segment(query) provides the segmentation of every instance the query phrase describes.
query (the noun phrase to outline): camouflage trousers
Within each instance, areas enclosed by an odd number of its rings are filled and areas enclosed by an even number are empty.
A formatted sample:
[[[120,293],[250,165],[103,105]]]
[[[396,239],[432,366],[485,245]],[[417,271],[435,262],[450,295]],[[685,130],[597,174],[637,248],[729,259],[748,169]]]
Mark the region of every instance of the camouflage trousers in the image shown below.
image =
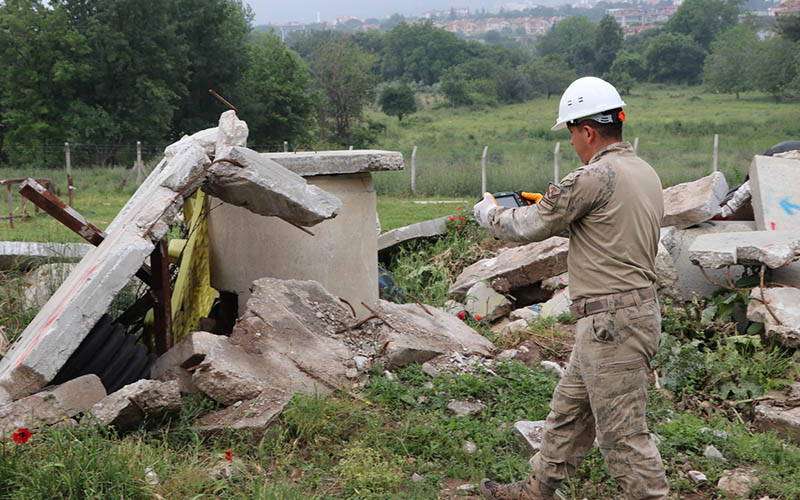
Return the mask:
[[[553,490],[574,473],[590,450],[596,438],[610,474],[624,489],[628,500],[652,500],[666,498],[668,487],[661,457],[647,428],[645,417],[647,378],[650,361],[657,351],[660,339],[661,316],[658,300],[590,315],[578,320],[575,343],[567,370],[555,389],[540,450],[531,460],[534,476]]]

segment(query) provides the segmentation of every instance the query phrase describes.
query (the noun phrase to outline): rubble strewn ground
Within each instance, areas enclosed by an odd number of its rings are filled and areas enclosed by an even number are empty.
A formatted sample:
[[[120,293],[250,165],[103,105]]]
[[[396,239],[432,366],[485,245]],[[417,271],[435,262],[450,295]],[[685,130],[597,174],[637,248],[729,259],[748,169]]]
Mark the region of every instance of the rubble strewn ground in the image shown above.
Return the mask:
[[[207,408],[192,421],[192,430],[204,436],[226,436],[231,430],[271,440],[269,429],[279,426],[311,450],[316,440],[338,440],[355,454],[363,454],[363,443],[325,427],[329,418],[346,428],[352,414],[366,422],[368,408],[375,405],[390,416],[402,408],[420,409],[419,422],[385,421],[387,435],[401,443],[406,463],[394,466],[390,459],[377,460],[390,476],[423,460],[432,461],[448,456],[469,464],[517,432],[528,451],[535,451],[553,385],[567,364],[575,330],[568,311],[567,238],[555,237],[543,242],[500,249],[495,256],[466,265],[450,287],[451,302],[446,309],[416,301],[400,304],[380,299],[361,314],[316,281],[263,277],[252,282],[246,304],[229,334],[196,331],[157,359],[149,380],[142,380],[108,395],[97,377],[89,375],[37,393],[75,345],[57,346],[43,329],[32,341],[27,334],[0,364],[0,427],[6,438],[22,427],[45,433],[48,426],[84,415],[83,422],[128,432],[148,423],[177,420],[187,401],[206,401]],[[707,453],[676,450],[677,434],[698,423],[688,417],[665,416],[678,407],[712,413],[713,402],[745,422],[739,410],[747,407],[752,429],[775,432],[800,444],[800,398],[795,387],[783,398],[738,377],[737,366],[722,374],[715,372],[707,346],[715,343],[751,356],[753,365],[764,360],[762,340],[785,362],[800,344],[800,293],[797,282],[785,281],[774,287],[772,269],[790,268],[800,257],[797,229],[755,231],[753,222],[712,221],[728,187],[723,175],[716,173],[698,181],[665,189],[670,227],[663,229],[658,258],[658,287],[665,314],[665,333],[673,343],[658,356],[653,377],[654,412],[663,412],[656,427],[675,476],[706,491],[746,497],[763,486],[759,471],[748,467],[721,468],[728,461],[748,462],[727,434],[695,432]],[[151,234],[166,232],[167,222],[157,210],[173,211],[172,201],[210,161],[209,151],[223,152],[237,163],[218,163],[210,168],[209,191],[224,200],[247,206],[262,214],[282,213],[298,224],[312,224],[333,216],[341,208],[335,198],[280,171],[276,180],[273,162],[241,146],[247,133],[235,119],[224,123],[216,135],[205,131],[168,147],[157,189],[164,202],[139,214],[134,205],[123,210],[130,221],[115,222],[107,243],[89,253],[112,283],[70,296],[61,289],[43,307],[46,317],[31,324],[41,329],[45,319],[70,329],[84,316],[79,329],[88,329],[121,284],[130,279],[152,249]],[[689,274],[728,294],[707,299],[687,297]],[[439,495],[472,498],[470,483],[447,478],[436,482]],[[59,354],[18,370],[20,350],[33,348]],[[66,283],[75,290],[94,278],[94,269],[81,261]],[[443,450],[425,447],[439,438],[426,433],[434,421],[449,428]],[[314,405],[326,405],[324,421],[308,436],[303,418],[312,418]],[[229,480],[250,466],[231,461],[214,473]],[[768,272],[767,280],[750,285],[749,304],[744,308],[745,285],[733,283],[741,277],[756,277]],[[701,401],[687,389],[690,385],[714,387],[711,401]],[[760,158],[752,163],[762,192],[770,176]],[[737,313],[741,324],[714,331],[718,321],[733,322]],[[498,469],[486,472],[518,475],[525,470]],[[186,167],[169,173],[168,162],[178,162]],[[265,189],[277,198],[261,199]]]

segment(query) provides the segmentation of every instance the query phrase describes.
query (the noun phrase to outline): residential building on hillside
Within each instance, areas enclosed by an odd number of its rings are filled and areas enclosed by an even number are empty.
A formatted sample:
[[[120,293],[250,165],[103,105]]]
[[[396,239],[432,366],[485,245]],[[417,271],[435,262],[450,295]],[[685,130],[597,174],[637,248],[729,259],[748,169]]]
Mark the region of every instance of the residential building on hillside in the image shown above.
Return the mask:
[[[769,15],[771,16],[796,15],[800,14],[800,0],[785,0],[779,4],[768,9]]]

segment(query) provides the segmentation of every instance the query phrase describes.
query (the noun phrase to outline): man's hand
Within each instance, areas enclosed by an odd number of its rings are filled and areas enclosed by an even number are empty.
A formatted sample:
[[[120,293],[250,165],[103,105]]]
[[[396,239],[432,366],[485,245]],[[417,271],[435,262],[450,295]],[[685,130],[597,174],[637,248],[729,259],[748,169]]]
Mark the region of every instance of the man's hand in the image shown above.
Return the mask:
[[[474,205],[473,210],[473,214],[480,227],[488,228],[488,219],[489,215],[498,205],[494,197],[491,193],[487,192],[483,194],[483,199]]]

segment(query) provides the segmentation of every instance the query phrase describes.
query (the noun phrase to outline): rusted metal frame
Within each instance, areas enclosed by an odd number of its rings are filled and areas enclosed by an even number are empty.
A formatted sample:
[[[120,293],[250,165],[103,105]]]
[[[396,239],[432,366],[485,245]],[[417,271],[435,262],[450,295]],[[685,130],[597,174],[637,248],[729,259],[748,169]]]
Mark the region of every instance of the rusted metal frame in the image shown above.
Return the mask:
[[[772,310],[764,296],[764,290],[765,286],[764,281],[764,276],[766,265],[762,263],[760,271],[760,290],[761,300],[767,310],[779,326],[783,324]]]
[[[8,219],[10,223],[10,228],[14,229],[13,222],[14,218],[28,218],[26,201],[23,197],[22,206],[22,214],[19,216],[13,216],[13,202],[12,185],[26,181],[28,179],[5,179],[0,181],[0,185],[4,185],[7,186],[7,190],[9,214]],[[52,186],[52,180],[43,178],[41,179],[36,179],[36,181],[46,184],[50,189]],[[35,208],[35,215],[38,215],[38,205]],[[7,217],[2,217],[0,219],[4,219]]]
[[[37,206],[90,243],[97,246],[105,239],[106,233],[90,222],[73,208],[68,206],[61,200],[32,178],[23,181],[19,191],[22,196],[30,200]],[[148,265],[144,265],[137,271],[136,276],[148,285],[152,284],[152,274]]]
[[[154,315],[154,341],[155,351],[157,355],[163,354],[172,347],[173,342],[171,310],[171,293],[167,239],[165,237],[157,243],[156,247],[151,256],[153,276],[152,291],[157,301],[153,307]]]

